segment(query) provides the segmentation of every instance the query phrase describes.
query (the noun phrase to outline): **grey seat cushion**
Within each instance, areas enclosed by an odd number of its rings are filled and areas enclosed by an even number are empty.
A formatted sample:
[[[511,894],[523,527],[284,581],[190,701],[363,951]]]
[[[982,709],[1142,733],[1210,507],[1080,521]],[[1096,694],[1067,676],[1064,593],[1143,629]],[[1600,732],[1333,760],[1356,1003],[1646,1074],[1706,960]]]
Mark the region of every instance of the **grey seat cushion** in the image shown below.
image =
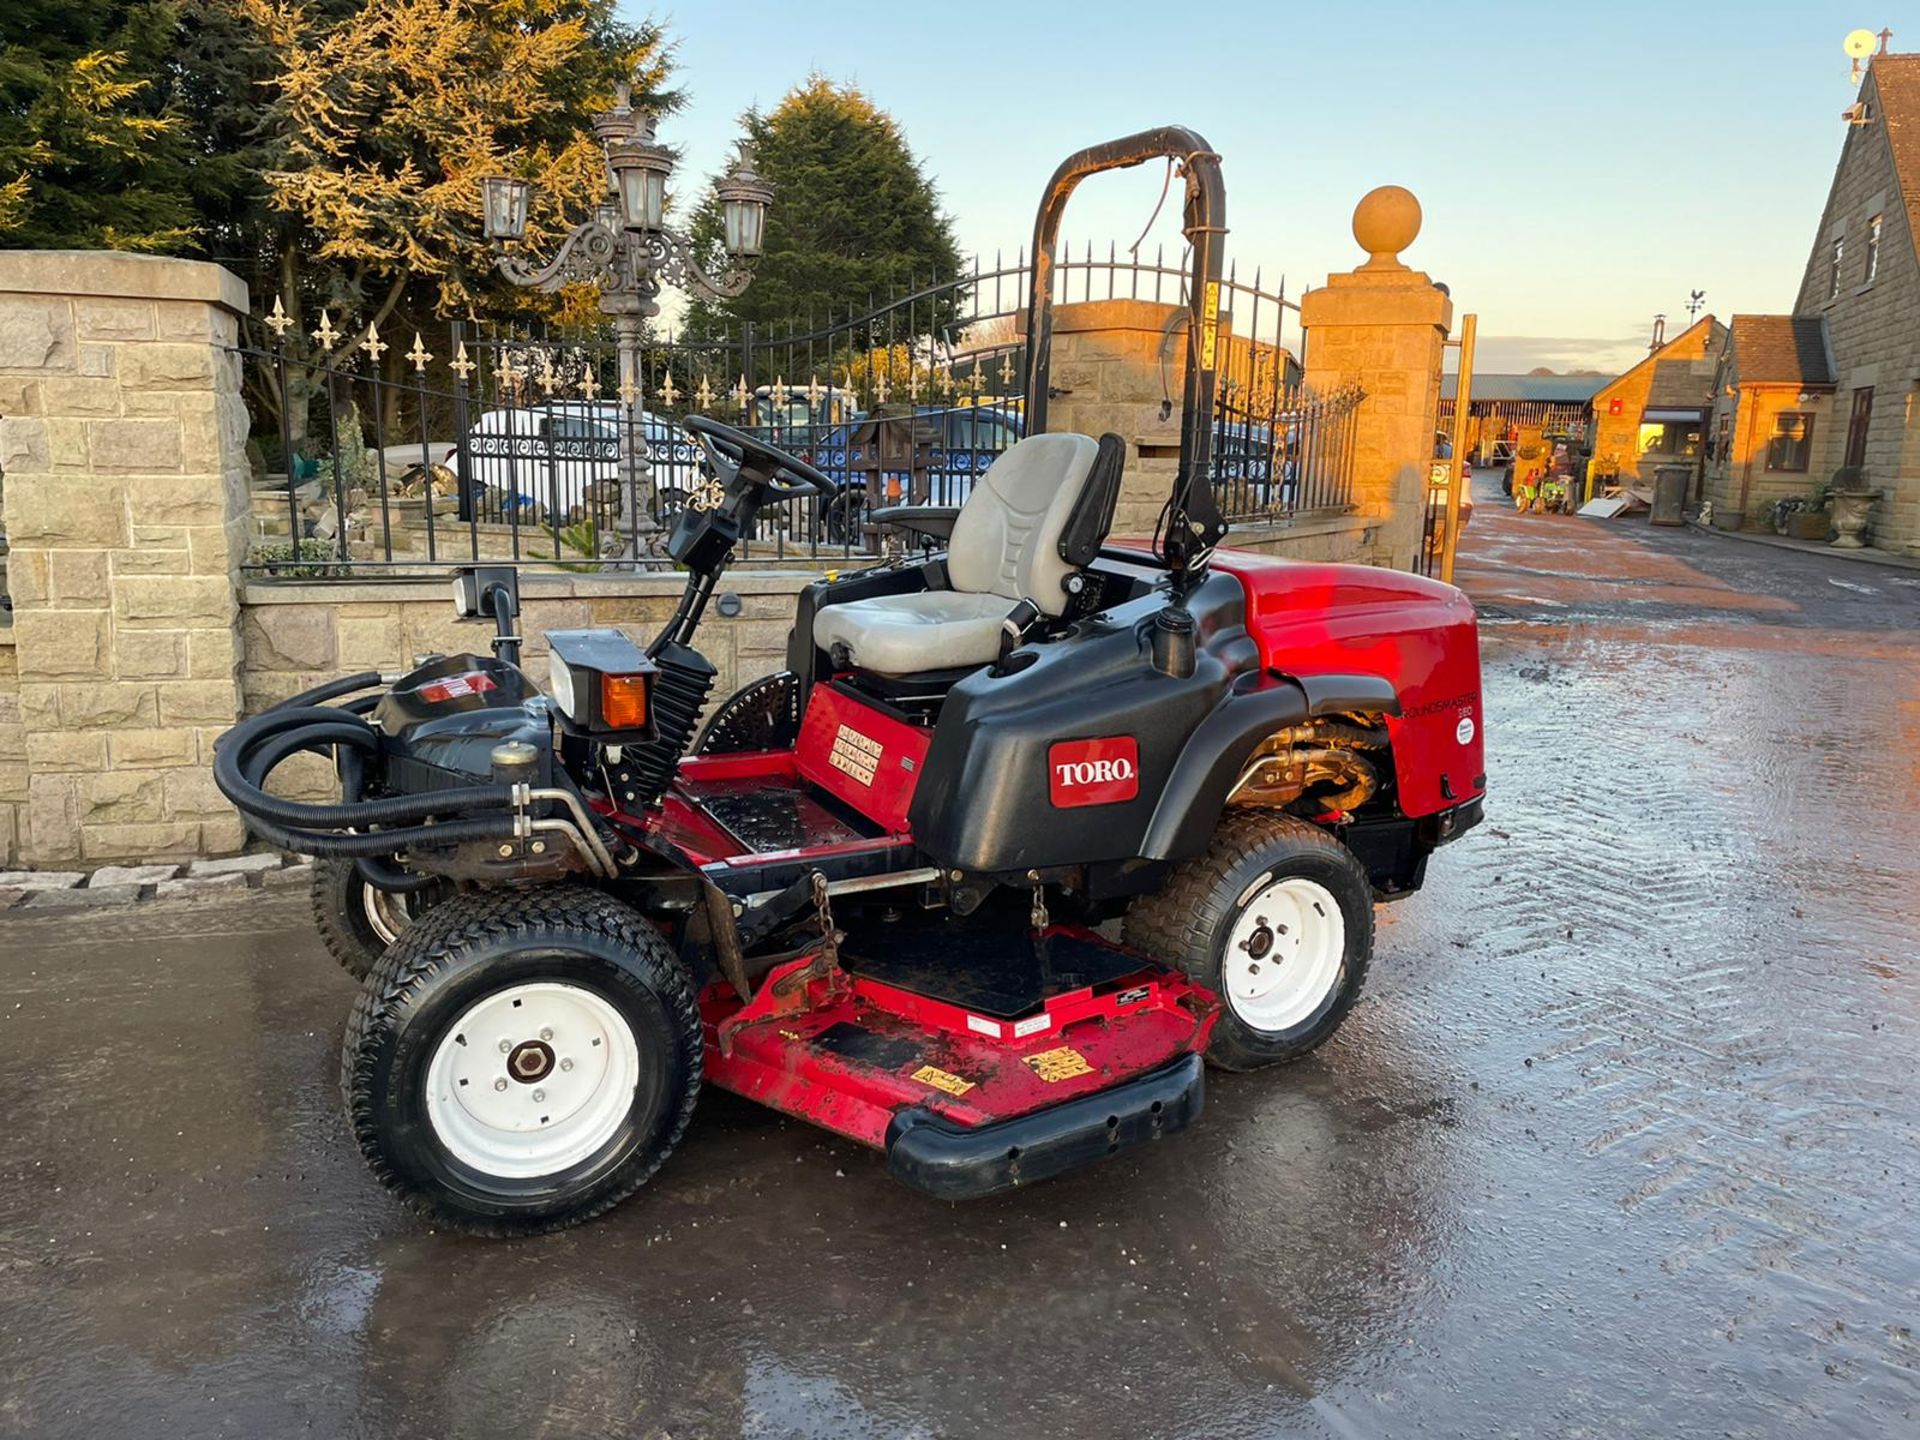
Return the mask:
[[[906,674],[990,663],[997,657],[1001,625],[1014,603],[996,594],[930,591],[869,599],[822,609],[815,621],[816,643],[830,651],[836,644],[844,646],[853,665],[885,674]]]
[[[1074,434],[1047,434],[1027,438],[1001,454],[975,487],[954,526],[946,562],[951,589],[868,599],[825,608],[814,621],[815,642],[824,649],[843,645],[854,666],[887,674],[903,674],[989,663],[997,657],[1002,620],[1020,599],[1031,598],[1047,616],[1064,614],[1067,598],[1062,584],[1073,569],[1059,555],[1059,540],[1087,479],[1099,447],[1091,437]]]

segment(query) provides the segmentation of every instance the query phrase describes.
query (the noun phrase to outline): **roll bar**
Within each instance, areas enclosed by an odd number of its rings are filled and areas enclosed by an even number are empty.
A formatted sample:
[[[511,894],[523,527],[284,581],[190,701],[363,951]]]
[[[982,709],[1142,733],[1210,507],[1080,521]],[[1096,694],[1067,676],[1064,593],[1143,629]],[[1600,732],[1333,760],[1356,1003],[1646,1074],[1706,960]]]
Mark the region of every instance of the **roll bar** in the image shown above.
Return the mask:
[[[1046,431],[1052,326],[1052,283],[1059,226],[1068,198],[1083,179],[1106,170],[1129,168],[1163,156],[1176,161],[1185,181],[1183,232],[1191,250],[1191,273],[1188,285],[1189,339],[1183,384],[1179,463],[1162,529],[1161,554],[1173,577],[1176,600],[1205,573],[1208,557],[1227,529],[1219,514],[1210,481],[1219,306],[1226,229],[1224,187],[1218,156],[1195,131],[1179,126],[1164,126],[1083,149],[1066,159],[1054,172],[1037,214],[1032,251],[1033,267],[1027,319],[1026,434]]]

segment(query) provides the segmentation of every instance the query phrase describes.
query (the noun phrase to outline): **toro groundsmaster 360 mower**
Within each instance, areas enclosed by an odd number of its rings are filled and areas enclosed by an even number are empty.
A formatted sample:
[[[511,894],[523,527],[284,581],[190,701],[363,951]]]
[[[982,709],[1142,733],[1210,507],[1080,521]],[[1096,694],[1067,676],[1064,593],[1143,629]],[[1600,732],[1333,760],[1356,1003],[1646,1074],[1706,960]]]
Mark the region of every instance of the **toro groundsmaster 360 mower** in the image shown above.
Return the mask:
[[[799,597],[787,670],[738,692],[694,736],[717,672],[694,644],[702,614],[737,543],[763,507],[840,488],[828,475],[757,436],[693,417],[712,483],[669,538],[688,583],[674,617],[644,649],[615,628],[553,632],[546,693],[519,668],[514,571],[469,566],[455,584],[461,613],[498,624],[491,653],[435,657],[378,694],[375,674],[329,684],[233,728],[217,755],[217,781],[263,839],[320,857],[317,909],[334,951],[365,977],[345,1038],[343,1090],[359,1145],[382,1182],[446,1222],[495,1234],[549,1229],[604,1211],[647,1181],[683,1136],[702,1084],[717,1085],[885,1152],[892,1175],[943,1198],[987,1195],[1183,1129],[1200,1113],[1204,1060],[1237,1071],[1298,1058],[1326,1040],[1354,1004],[1371,958],[1374,903],[1418,888],[1430,851],[1478,822],[1484,785],[1477,641],[1471,605],[1452,587],[1381,569],[1280,561],[1223,550],[1209,464],[1224,202],[1218,159],[1192,131],[1168,127],[1079,152],[1055,173],[1036,223],[1026,384],[1029,435],[997,459],[957,512],[874,516],[941,539],[945,550],[812,584]],[[1052,259],[1060,213],[1080,179],[1161,155],[1183,166],[1192,269],[1179,467],[1155,543],[1107,543],[1126,450],[1120,438],[1046,432]],[[268,795],[268,773],[303,749],[336,756],[341,803],[317,806]]]

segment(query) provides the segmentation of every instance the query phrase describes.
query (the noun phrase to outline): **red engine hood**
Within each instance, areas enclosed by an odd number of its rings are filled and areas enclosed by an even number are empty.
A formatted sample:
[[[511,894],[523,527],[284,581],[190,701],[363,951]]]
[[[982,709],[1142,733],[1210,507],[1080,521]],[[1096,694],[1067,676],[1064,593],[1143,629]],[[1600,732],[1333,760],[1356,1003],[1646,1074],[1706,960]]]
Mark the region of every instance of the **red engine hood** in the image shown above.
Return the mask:
[[[1223,548],[1213,556],[1212,567],[1239,579],[1247,592],[1247,627],[1269,669],[1294,676],[1369,675],[1387,678],[1401,698],[1401,715],[1389,718],[1399,802],[1405,814],[1424,815],[1450,808],[1485,792],[1483,713],[1476,623],[1472,604],[1458,588],[1423,577],[1371,566],[1293,561]]]

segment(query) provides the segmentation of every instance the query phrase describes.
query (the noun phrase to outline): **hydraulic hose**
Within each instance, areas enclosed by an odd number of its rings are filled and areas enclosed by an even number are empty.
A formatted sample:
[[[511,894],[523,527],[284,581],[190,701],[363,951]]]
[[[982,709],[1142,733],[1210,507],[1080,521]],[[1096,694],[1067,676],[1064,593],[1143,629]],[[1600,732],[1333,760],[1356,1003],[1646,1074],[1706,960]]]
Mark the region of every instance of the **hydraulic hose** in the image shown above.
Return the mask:
[[[512,803],[511,787],[503,785],[475,786],[420,795],[328,805],[289,800],[267,794],[263,787],[269,771],[297,751],[344,744],[371,751],[379,741],[366,725],[335,708],[316,706],[299,709],[269,711],[241,723],[228,732],[216,752],[214,772],[217,786],[249,818],[286,826],[331,829],[422,821],[431,817],[478,808],[508,808]],[[264,752],[255,764],[253,753],[258,746]]]

